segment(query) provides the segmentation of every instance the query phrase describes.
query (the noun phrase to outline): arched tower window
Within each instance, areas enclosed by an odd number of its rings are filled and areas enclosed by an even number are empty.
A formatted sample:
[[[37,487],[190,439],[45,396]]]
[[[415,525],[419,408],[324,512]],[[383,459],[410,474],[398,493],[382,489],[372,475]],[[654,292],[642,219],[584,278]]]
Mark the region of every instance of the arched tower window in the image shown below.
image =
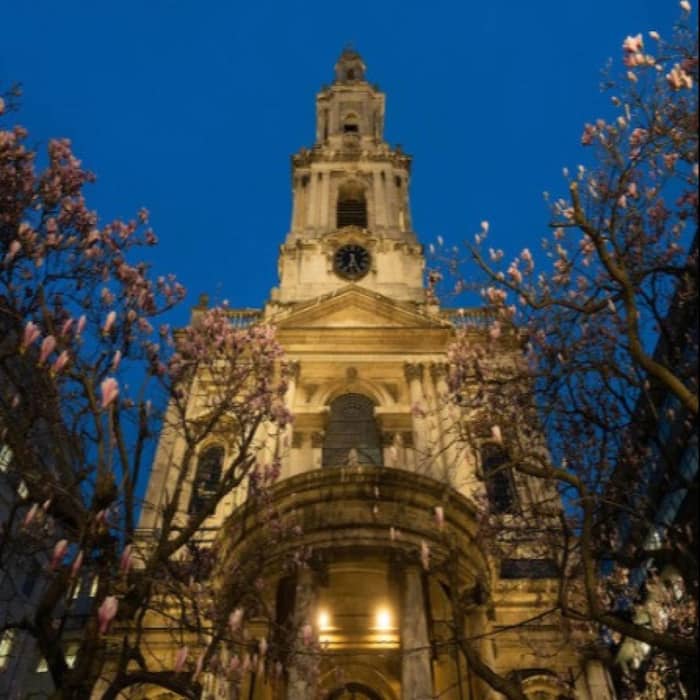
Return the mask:
[[[191,515],[200,512],[214,496],[220,482],[224,456],[224,448],[217,445],[208,447],[199,455],[195,477],[192,488],[192,493],[188,511]]]
[[[322,467],[344,466],[356,455],[359,464],[382,466],[382,453],[379,430],[374,415],[374,403],[368,398],[359,394],[344,394],[330,403],[330,415],[323,446]],[[355,450],[354,455],[350,454],[350,450]]]
[[[344,117],[343,122],[343,133],[359,133],[359,120],[356,114],[350,113]]]
[[[508,454],[501,446],[491,443],[487,443],[481,447],[481,463],[483,475],[486,483],[487,494],[492,512],[497,513],[512,512],[516,504],[516,493],[511,470],[507,465],[510,459]]]
[[[367,228],[367,204],[364,189],[360,184],[351,182],[343,184],[339,187],[336,214],[337,228],[341,228],[349,226],[357,226],[361,228]]]

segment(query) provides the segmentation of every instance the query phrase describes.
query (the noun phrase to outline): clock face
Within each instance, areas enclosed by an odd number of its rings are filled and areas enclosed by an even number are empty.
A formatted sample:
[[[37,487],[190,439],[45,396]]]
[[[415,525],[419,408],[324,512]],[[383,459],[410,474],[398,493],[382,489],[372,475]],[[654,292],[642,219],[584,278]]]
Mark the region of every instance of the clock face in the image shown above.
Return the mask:
[[[355,244],[346,244],[337,249],[334,255],[334,268],[337,274],[348,279],[358,279],[362,277],[369,271],[371,260],[370,254],[366,249],[359,245]]]

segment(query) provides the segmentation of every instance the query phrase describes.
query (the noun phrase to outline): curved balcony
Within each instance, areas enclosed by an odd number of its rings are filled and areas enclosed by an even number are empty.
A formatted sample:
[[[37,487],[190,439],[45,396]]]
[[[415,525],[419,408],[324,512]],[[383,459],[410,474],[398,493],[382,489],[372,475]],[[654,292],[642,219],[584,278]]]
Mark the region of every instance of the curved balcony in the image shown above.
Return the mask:
[[[269,509],[254,503],[244,504],[231,515],[221,533],[224,560],[252,539],[258,539],[267,525],[270,512],[292,521],[301,528],[303,545],[311,548],[318,563],[371,555],[385,557],[399,565],[420,563],[423,542],[429,546],[432,562],[444,561],[449,550],[458,550],[462,586],[468,588],[475,583],[477,575],[483,580],[487,570],[486,557],[477,540],[477,511],[472,502],[446,485],[428,477],[404,470],[384,467],[357,466],[317,469],[288,478],[273,486],[266,499]],[[279,557],[288,554],[291,547],[299,548],[299,539],[295,537],[292,543],[279,545]],[[435,513],[436,506],[443,507],[444,527],[439,527]]]

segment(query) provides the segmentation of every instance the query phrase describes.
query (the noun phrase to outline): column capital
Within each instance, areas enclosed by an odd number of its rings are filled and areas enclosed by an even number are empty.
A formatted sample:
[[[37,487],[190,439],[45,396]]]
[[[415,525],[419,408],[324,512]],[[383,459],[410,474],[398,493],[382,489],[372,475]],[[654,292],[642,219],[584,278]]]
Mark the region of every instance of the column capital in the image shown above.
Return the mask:
[[[422,363],[418,363],[406,362],[404,365],[404,370],[407,381],[417,380],[421,380],[423,375],[423,367]]]
[[[430,365],[430,372],[433,380],[443,379],[447,377],[448,371],[448,367],[447,363],[441,362],[432,362]]]
[[[291,360],[287,362],[287,368],[288,374],[290,379],[295,381],[298,380],[300,373],[300,361],[296,360]]]

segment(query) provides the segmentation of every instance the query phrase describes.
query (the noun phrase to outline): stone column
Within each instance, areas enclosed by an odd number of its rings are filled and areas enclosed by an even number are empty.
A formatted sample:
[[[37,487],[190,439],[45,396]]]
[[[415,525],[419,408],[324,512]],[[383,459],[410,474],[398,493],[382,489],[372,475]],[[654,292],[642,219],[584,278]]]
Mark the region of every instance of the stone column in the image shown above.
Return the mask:
[[[430,644],[428,635],[421,576],[419,566],[410,566],[404,571],[401,613],[401,642],[402,656],[401,685],[402,691],[401,700],[423,700],[433,697],[433,689]]]
[[[319,208],[320,210],[320,219],[319,224],[322,231],[327,231],[335,227],[330,225],[329,217],[330,177],[330,173],[324,173],[321,190],[321,199]]]
[[[310,179],[308,175],[301,175],[297,196],[298,200],[297,217],[295,224],[296,230],[303,230],[307,224],[308,220],[308,199]]]
[[[301,178],[297,176],[293,181],[291,227],[290,231],[297,231],[300,208],[299,204],[301,185]]]
[[[282,477],[284,478],[288,475],[291,461],[290,456],[292,447],[293,433],[293,424],[290,423],[285,427],[280,436],[281,443],[280,448],[280,455],[282,458]],[[288,384],[285,396],[285,405],[290,412],[293,412],[295,404],[296,390],[297,383],[300,371],[300,363],[297,361],[289,361],[289,367]]]
[[[427,451],[427,428],[425,416],[421,414],[426,411],[425,399],[422,386],[423,366],[419,363],[405,363],[405,374],[409,387],[409,393],[411,405],[413,429],[414,433],[414,448],[416,452],[416,461],[417,465],[421,463],[425,460]]]
[[[318,207],[320,184],[317,172],[312,171],[310,174],[309,187],[310,193],[307,206],[307,226],[312,227],[317,226],[318,218]]]
[[[309,625],[316,629],[313,618],[316,602],[316,587],[312,571],[308,569],[302,569],[298,572],[295,599],[294,622],[294,628],[297,632],[297,637],[295,641],[295,649],[302,653],[294,656],[289,668],[286,700],[307,700],[316,697],[315,687],[316,679],[310,668],[313,664],[313,659],[303,652],[309,651],[305,645],[304,638],[304,626]]]
[[[457,485],[452,478],[458,473],[459,451],[456,444],[456,433],[455,426],[456,416],[452,406],[449,402],[449,390],[447,382],[447,373],[448,369],[446,363],[432,363],[431,368],[431,374],[435,390],[435,399],[437,410],[439,433],[444,465],[452,487]]]
[[[375,227],[380,228],[386,227],[385,207],[382,184],[380,174],[378,171],[372,173],[374,199],[374,219]]]
[[[487,664],[491,669],[496,670],[495,657],[492,638],[488,636],[482,636],[486,633],[490,631],[491,627],[486,611],[483,607],[479,607],[467,616],[465,634],[467,638],[480,636],[482,637],[478,641],[471,642],[476,648],[483,662]],[[475,676],[475,683],[478,690],[477,697],[483,700],[495,700],[502,697],[498,694],[484,681]]]
[[[575,686],[578,698],[582,700],[612,700],[615,696],[610,677],[608,672],[599,660],[592,659],[585,662],[584,673],[578,676]]]
[[[446,474],[444,468],[445,464],[444,447],[442,439],[440,405],[436,394],[434,378],[435,363],[431,363],[429,376],[424,374],[423,388],[429,410],[429,414],[426,423],[428,450],[432,456],[430,464],[430,475],[439,480],[446,480]]]

